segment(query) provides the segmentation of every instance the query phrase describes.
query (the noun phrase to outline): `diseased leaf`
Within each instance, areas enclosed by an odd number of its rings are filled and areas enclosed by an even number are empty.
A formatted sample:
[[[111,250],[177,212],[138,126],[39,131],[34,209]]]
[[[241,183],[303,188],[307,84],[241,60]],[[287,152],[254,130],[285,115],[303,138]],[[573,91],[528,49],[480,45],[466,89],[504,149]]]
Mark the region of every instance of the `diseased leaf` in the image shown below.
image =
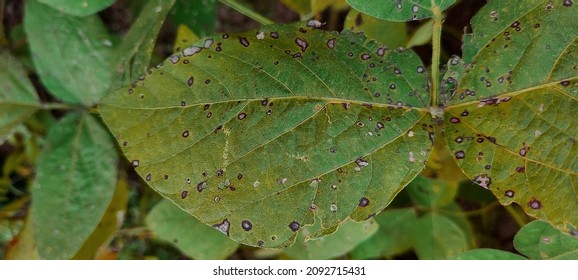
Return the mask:
[[[200,222],[179,208],[171,202],[167,200],[161,200],[151,211],[146,219],[146,224],[155,234],[158,239],[163,240],[170,243],[187,255],[195,259],[207,259],[211,260],[228,258],[238,248],[239,244],[229,239],[218,231]]]
[[[33,86],[28,79],[26,74],[20,63],[6,51],[0,51],[0,85],[0,144],[4,142],[5,138],[10,134],[13,129],[29,116],[33,114],[39,107],[38,100]]]
[[[199,37],[191,30],[185,25],[179,25],[177,29],[177,34],[175,40],[175,42],[173,48],[173,52],[178,52],[191,46],[191,44],[198,41]]]
[[[105,27],[99,17],[95,15],[83,18],[76,17],[59,12],[46,5],[39,3],[35,0],[26,1],[24,26],[26,31],[35,67],[42,82],[53,95],[63,101],[77,104],[92,105],[101,99],[110,85],[110,61],[111,41]]]
[[[415,252],[419,259],[447,259],[468,249],[468,242],[467,237],[464,231],[450,219],[441,215],[434,213],[428,213],[418,219],[413,228],[412,241]]]
[[[217,228],[235,240],[252,246],[279,247],[292,243],[299,229],[311,225],[316,217],[320,220],[322,233],[332,229],[349,216],[358,221],[364,220],[382,210],[402,188],[421,171],[430,152],[433,131],[428,109],[428,78],[424,67],[416,55],[410,50],[388,50],[358,34],[346,31],[341,34],[325,32],[306,27],[284,26],[268,26],[256,33],[230,34],[209,38],[172,56],[156,69],[151,70],[144,79],[109,95],[100,107],[101,114],[118,140],[123,151],[142,178],[156,190],[202,221]]]
[[[373,39],[386,45],[391,48],[403,47],[405,45],[407,38],[407,34],[406,23],[402,22],[396,22],[381,20],[371,16],[359,12],[353,9],[351,9],[346,18],[344,24],[344,28],[349,29],[355,32],[363,32],[369,39]]]
[[[473,33],[466,37],[463,61],[455,57],[449,61],[450,68],[442,84],[442,99],[447,106],[445,115],[446,127],[446,140],[454,157],[467,176],[479,185],[490,189],[502,204],[518,203],[530,215],[549,222],[566,233],[578,228],[578,144],[578,119],[572,116],[578,115],[578,22],[574,19],[578,11],[577,5],[562,1],[515,1],[507,6],[498,1],[491,1],[472,19]]]
[[[521,253],[532,259],[540,260],[551,259],[557,259],[574,260],[578,259],[578,232],[573,232],[573,236],[567,235],[562,233],[557,229],[545,222],[539,221],[534,221],[521,228],[514,238],[514,247]]]
[[[419,20],[429,18],[433,15],[432,11],[433,7],[442,11],[446,9],[453,4],[455,0],[386,0],[346,0],[354,9],[377,18],[387,20],[403,22],[413,20]]]
[[[89,114],[70,113],[53,126],[48,134],[44,149],[38,160],[37,171],[37,177],[32,189],[33,202],[31,208],[35,237],[39,255],[46,259],[71,259],[81,247],[97,226],[112,198],[117,177],[117,155],[111,137],[101,124]]]
[[[524,257],[510,252],[493,249],[485,248],[480,249],[476,249],[467,251],[459,254],[452,257],[452,259],[457,260],[527,260]]]
[[[414,209],[394,209],[384,211],[375,217],[379,227],[378,231],[369,238],[360,244],[351,251],[351,257],[355,259],[371,259],[384,257],[389,258],[409,250],[412,248],[411,237],[413,227],[417,219]]]
[[[360,243],[369,238],[377,231],[378,225],[372,218],[367,221],[358,223],[351,220],[347,220],[336,229],[333,234],[314,239],[309,239],[309,234],[318,230],[314,227],[302,230],[298,236],[296,243],[283,251],[293,259],[307,260],[330,259],[344,255]],[[309,230],[314,230],[310,232]]]
[[[114,75],[120,77],[115,80],[112,88],[117,88],[137,79],[144,76],[145,72],[149,66],[149,64],[158,33],[164,21],[167,14],[175,2],[175,0],[148,0],[146,4],[142,9],[137,19],[116,49],[114,59],[115,66],[113,72]]]
[[[106,8],[115,2],[115,0],[38,0],[38,2],[48,5],[57,10],[61,12],[73,15],[82,17],[91,15],[96,13]]]

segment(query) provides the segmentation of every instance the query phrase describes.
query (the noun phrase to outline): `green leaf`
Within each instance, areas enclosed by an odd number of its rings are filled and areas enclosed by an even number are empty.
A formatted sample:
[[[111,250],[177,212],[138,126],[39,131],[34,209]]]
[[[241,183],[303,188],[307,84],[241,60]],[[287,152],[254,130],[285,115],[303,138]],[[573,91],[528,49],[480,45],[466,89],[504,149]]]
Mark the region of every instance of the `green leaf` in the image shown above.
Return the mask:
[[[184,212],[171,202],[167,200],[161,200],[151,211],[146,219],[146,224],[154,233],[158,239],[168,242],[172,244],[184,253],[194,259],[225,259],[238,249],[239,244],[229,239],[218,231],[200,222]]]
[[[456,1],[454,0],[386,0],[346,0],[354,9],[380,19],[403,22],[405,21],[426,19],[432,17],[432,9],[438,9],[442,11],[446,9]]]
[[[105,246],[114,238],[117,231],[122,226],[127,206],[128,198],[128,182],[124,175],[119,178],[111,201],[96,228],[86,240],[83,245],[72,259],[94,259],[101,247]]]
[[[416,55],[410,50],[388,50],[360,35],[346,31],[342,34],[325,32],[316,29],[274,25],[265,27],[260,31],[213,37],[172,56],[132,87],[124,88],[109,95],[100,107],[100,112],[138,173],[151,187],[205,223],[219,228],[233,239],[252,246],[277,247],[290,244],[300,228],[313,224],[314,215],[320,219],[322,229],[332,229],[349,216],[358,221],[364,220],[385,208],[396,194],[422,170],[431,148],[431,118],[427,109],[428,83],[424,67]]]
[[[93,117],[86,113],[70,113],[52,127],[48,134],[44,149],[38,160],[37,169],[37,177],[32,189],[33,202],[31,210],[38,252],[43,259],[68,259],[73,257],[97,226],[112,198],[117,177],[117,154],[111,138],[105,128]]]
[[[527,260],[524,257],[510,252],[493,249],[485,248],[480,249],[476,249],[467,251],[459,254],[452,257],[452,259],[457,260]]]
[[[35,67],[42,82],[53,95],[62,101],[90,106],[100,100],[110,85],[110,61],[111,41],[105,27],[99,17],[95,15],[83,18],[76,17],[62,13],[34,0],[26,1],[24,23]]]
[[[446,140],[454,157],[467,176],[479,185],[490,189],[502,204],[518,203],[528,215],[550,222],[559,229],[568,232],[578,228],[578,147],[575,142],[578,137],[578,119],[572,116],[578,115],[578,22],[574,19],[578,11],[577,5],[564,5],[563,1],[515,1],[507,7],[498,1],[491,1],[472,19],[473,33],[465,38],[463,61],[455,57],[449,61],[450,70],[442,83],[442,99],[447,106],[445,114],[446,128]]]
[[[108,7],[116,1],[114,0],[37,0],[44,4],[48,5],[57,10],[64,13],[76,16],[85,17],[96,13]]]
[[[216,22],[216,0],[177,0],[174,6],[171,10],[169,14],[172,20],[177,26],[181,24],[185,25],[191,29],[196,34],[202,37],[214,33]]]
[[[129,81],[133,81],[143,76],[148,68],[157,36],[167,14],[175,2],[175,0],[148,0],[142,9],[137,19],[116,49],[114,59],[116,65],[113,70],[113,75],[120,77],[115,80],[112,88],[116,88],[128,84]]]
[[[39,106],[35,90],[32,84],[28,79],[26,74],[21,64],[6,51],[0,51],[0,78],[0,144],[4,142],[5,138],[11,133],[13,129],[37,110]]]
[[[418,219],[413,228],[412,239],[415,252],[419,259],[447,259],[468,249],[468,240],[465,232],[455,223],[451,219],[435,213],[428,213]]]
[[[438,208],[451,203],[456,195],[457,191],[457,186],[452,186],[447,182],[424,177],[423,176],[419,176],[411,182],[407,187],[408,194],[414,203],[423,207],[430,208]]]
[[[316,227],[302,230],[298,236],[296,243],[283,251],[293,259],[303,259],[310,260],[335,258],[345,254],[359,244],[373,235],[378,229],[378,225],[372,218],[367,221],[360,223],[349,220],[345,221],[333,234],[314,239],[309,239],[310,230],[315,230]]]
[[[532,259],[540,260],[551,259],[555,259],[574,260],[578,259],[578,233],[574,231],[573,236],[564,234],[549,224],[541,221],[534,221],[521,228],[514,238],[514,247],[521,253]]]
[[[384,211],[375,217],[379,227],[378,231],[372,236],[360,244],[351,251],[351,257],[355,259],[371,259],[384,257],[389,258],[407,251],[412,248],[411,234],[414,225],[417,220],[416,214],[413,209],[394,209]]]
[[[407,34],[406,23],[396,22],[381,20],[376,18],[359,12],[355,10],[351,9],[348,14],[344,23],[344,28],[346,28],[356,32],[363,32],[369,39],[373,39],[386,45],[391,48],[403,47],[405,45],[407,38]]]

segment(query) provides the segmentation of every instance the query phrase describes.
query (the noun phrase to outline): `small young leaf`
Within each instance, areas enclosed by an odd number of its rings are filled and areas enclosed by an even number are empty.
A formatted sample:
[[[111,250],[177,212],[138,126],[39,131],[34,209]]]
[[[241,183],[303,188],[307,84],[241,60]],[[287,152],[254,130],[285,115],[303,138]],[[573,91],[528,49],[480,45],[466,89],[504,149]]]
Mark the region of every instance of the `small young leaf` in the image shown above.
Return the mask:
[[[378,227],[377,223],[372,218],[367,221],[360,223],[349,220],[345,221],[333,234],[318,238],[308,240],[309,230],[315,230],[314,227],[301,231],[294,245],[284,250],[285,253],[294,259],[308,260],[327,259],[338,257],[345,254],[360,243],[369,238],[377,231]]]
[[[122,149],[141,177],[157,191],[202,221],[221,230],[233,239],[252,246],[279,247],[291,243],[300,228],[313,224],[314,215],[321,219],[322,229],[331,229],[351,215],[354,220],[361,221],[381,211],[403,187],[421,171],[430,152],[433,130],[427,106],[428,76],[418,57],[410,50],[390,50],[369,41],[361,34],[324,32],[310,27],[278,26],[265,26],[260,32],[215,36],[172,56],[156,69],[152,69],[143,80],[109,95],[99,108],[106,122],[116,136]],[[248,228],[242,226],[246,220],[253,226]]]
[[[480,249],[476,249],[467,251],[454,256],[450,259],[457,260],[527,260],[522,256],[510,252],[493,249],[484,248]]]
[[[105,27],[97,15],[81,18],[65,14],[34,0],[30,0],[25,2],[25,15],[24,24],[35,67],[42,82],[53,95],[62,101],[90,106],[100,100],[110,85],[111,78],[110,73],[110,64],[111,41]]]
[[[19,62],[6,51],[0,51],[0,78],[0,144],[4,142],[5,138],[9,135],[14,128],[29,116],[33,114],[39,107],[38,100],[33,86],[28,79],[24,70]]]
[[[383,257],[390,258],[394,256],[405,252],[412,248],[411,236],[413,227],[417,219],[414,209],[394,209],[392,210],[386,210],[375,217],[379,227],[378,231],[372,236],[360,244],[351,251],[351,257],[355,259],[370,259]]]
[[[146,224],[155,234],[157,238],[173,244],[176,247],[184,253],[194,259],[207,259],[211,260],[220,259],[225,259],[238,249],[239,244],[227,238],[218,231],[200,222],[179,208],[171,202],[167,200],[161,200],[150,212],[146,219]]]
[[[446,9],[453,4],[455,0],[387,0],[346,0],[354,9],[380,19],[402,22],[406,21],[426,19],[432,17],[432,9],[438,9],[442,11]]]
[[[448,218],[435,213],[428,213],[418,219],[417,223],[413,227],[412,241],[416,253],[419,259],[447,259],[468,249],[468,242],[466,234],[461,228]]]
[[[115,0],[56,0],[38,0],[38,2],[48,5],[57,10],[64,13],[76,16],[85,17],[96,13],[106,8],[115,2]]]
[[[97,226],[112,198],[117,177],[117,155],[111,137],[102,125],[89,114],[69,113],[49,131],[44,149],[38,160],[37,171],[37,177],[32,189],[33,202],[31,208],[31,212],[38,252],[43,259],[71,259],[81,247]]]
[[[538,221],[534,221],[521,228],[514,238],[514,247],[521,253],[532,259],[540,260],[551,259],[557,259],[574,260],[578,259],[578,232],[573,232],[573,236],[564,234],[546,222]]]
[[[445,136],[452,154],[466,175],[480,186],[490,189],[502,204],[518,203],[530,215],[549,222],[559,229],[568,232],[578,227],[578,163],[577,159],[578,118],[572,117],[578,114],[578,21],[574,20],[578,10],[577,5],[566,5],[561,1],[514,1],[515,10],[498,1],[491,1],[472,20],[473,34],[466,38],[463,62],[455,57],[450,60],[450,68],[442,85],[442,99],[447,106],[445,114],[446,130]]]

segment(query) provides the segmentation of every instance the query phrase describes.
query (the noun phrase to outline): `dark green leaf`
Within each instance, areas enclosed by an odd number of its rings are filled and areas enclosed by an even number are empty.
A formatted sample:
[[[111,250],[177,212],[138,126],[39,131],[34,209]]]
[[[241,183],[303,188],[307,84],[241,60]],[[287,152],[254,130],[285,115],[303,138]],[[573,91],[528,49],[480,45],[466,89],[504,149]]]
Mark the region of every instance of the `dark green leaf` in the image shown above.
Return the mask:
[[[298,230],[313,223],[314,215],[321,219],[322,229],[331,229],[349,216],[359,221],[381,211],[403,187],[421,171],[430,152],[432,131],[429,127],[431,120],[427,107],[428,83],[424,67],[416,55],[410,50],[387,50],[361,35],[348,32],[340,34],[292,26],[267,26],[261,31],[233,35],[227,34],[202,41],[200,47],[192,47],[174,55],[132,87],[122,89],[109,95],[100,107],[100,111],[138,173],[156,190],[202,221],[221,229],[233,239],[252,246],[279,247],[291,243]],[[244,220],[252,224],[250,231],[242,227]]]
[[[96,13],[106,8],[116,1],[114,0],[37,0],[42,3],[50,6],[58,11],[76,16],[88,16]]]
[[[412,242],[411,237],[413,227],[417,219],[414,209],[395,209],[393,210],[387,210],[374,217],[379,226],[378,231],[372,236],[360,244],[351,251],[351,257],[355,259],[371,259],[384,257],[389,258],[405,252],[412,248]]]
[[[524,226],[516,235],[514,239],[514,246],[518,251],[532,259],[542,260],[547,259],[557,259],[574,260],[578,259],[578,232],[573,232],[573,236],[561,233],[561,232],[546,222],[538,221],[534,221]]]
[[[175,2],[175,0],[149,0],[143,8],[136,21],[131,27],[129,32],[116,49],[114,62],[116,66],[113,70],[113,74],[120,77],[114,81],[113,89],[119,86],[125,85],[132,81],[136,80],[144,75],[146,70],[149,66],[149,64],[157,36],[167,14]]]
[[[151,211],[146,219],[146,224],[155,234],[158,239],[171,243],[185,254],[195,259],[225,259],[238,249],[239,244],[229,239],[218,231],[200,222],[179,208],[171,202],[167,200],[161,200]]]
[[[202,37],[214,33],[216,22],[216,0],[177,0],[169,15],[176,25],[183,24],[187,26],[196,34]]]
[[[63,101],[77,104],[92,105],[101,99],[110,85],[110,64],[111,41],[105,27],[99,17],[95,15],[84,18],[80,18],[62,13],[34,0],[26,1],[24,23],[35,67],[42,82],[53,95]]]
[[[578,227],[578,145],[578,118],[572,117],[578,115],[578,22],[574,19],[578,11],[577,5],[564,5],[563,1],[546,1],[514,1],[506,6],[500,1],[491,1],[472,20],[473,34],[467,37],[464,47],[465,59],[452,58],[449,63],[450,68],[442,85],[442,99],[447,106],[445,116],[446,124],[446,140],[454,157],[466,175],[480,186],[491,189],[502,204],[518,203],[530,215],[549,222],[566,233]]]
[[[5,138],[9,135],[14,128],[37,110],[39,106],[38,101],[34,87],[28,79],[26,74],[20,63],[7,52],[0,51],[0,85],[0,144],[4,142]]]
[[[455,223],[451,219],[435,213],[428,213],[418,219],[413,228],[412,241],[416,253],[419,259],[447,259],[468,249],[468,240],[465,232]]]
[[[438,9],[442,11],[446,9],[453,4],[455,0],[386,0],[346,0],[354,9],[380,19],[395,21],[403,21],[418,20],[432,17],[432,9]]]
[[[493,249],[482,248],[484,249],[476,249],[467,251],[459,254],[452,257],[452,259],[457,260],[525,260],[525,257],[510,252]]]
[[[333,234],[314,239],[308,239],[310,234],[317,230],[319,227],[307,228],[300,232],[294,245],[284,250],[284,252],[294,259],[305,259],[309,260],[322,259],[331,259],[345,254],[360,243],[369,238],[377,231],[378,227],[377,223],[372,218],[370,220],[360,223],[349,220],[340,225],[338,229],[334,230]]]
[[[49,132],[44,149],[38,160],[37,171],[37,177],[32,190],[33,202],[31,208],[31,213],[33,221],[38,252],[43,259],[67,259],[73,257],[97,226],[112,198],[117,177],[117,154],[111,138],[108,133],[96,119],[89,114],[69,113],[59,123],[53,126]]]

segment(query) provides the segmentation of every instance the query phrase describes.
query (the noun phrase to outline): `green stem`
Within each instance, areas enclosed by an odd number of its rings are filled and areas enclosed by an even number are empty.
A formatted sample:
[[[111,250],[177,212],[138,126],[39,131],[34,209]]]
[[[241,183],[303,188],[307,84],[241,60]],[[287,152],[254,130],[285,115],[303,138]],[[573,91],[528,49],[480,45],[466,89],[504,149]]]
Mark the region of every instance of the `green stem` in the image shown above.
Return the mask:
[[[432,23],[432,63],[431,68],[432,90],[432,94],[430,100],[430,106],[434,107],[438,106],[439,75],[439,70],[441,47],[442,15],[441,10],[436,6],[433,0],[432,1],[432,10],[433,14]]]
[[[222,4],[226,5],[246,16],[254,20],[263,25],[267,25],[275,23],[273,21],[261,15],[254,11],[250,8],[243,5],[234,0],[219,0]]]

